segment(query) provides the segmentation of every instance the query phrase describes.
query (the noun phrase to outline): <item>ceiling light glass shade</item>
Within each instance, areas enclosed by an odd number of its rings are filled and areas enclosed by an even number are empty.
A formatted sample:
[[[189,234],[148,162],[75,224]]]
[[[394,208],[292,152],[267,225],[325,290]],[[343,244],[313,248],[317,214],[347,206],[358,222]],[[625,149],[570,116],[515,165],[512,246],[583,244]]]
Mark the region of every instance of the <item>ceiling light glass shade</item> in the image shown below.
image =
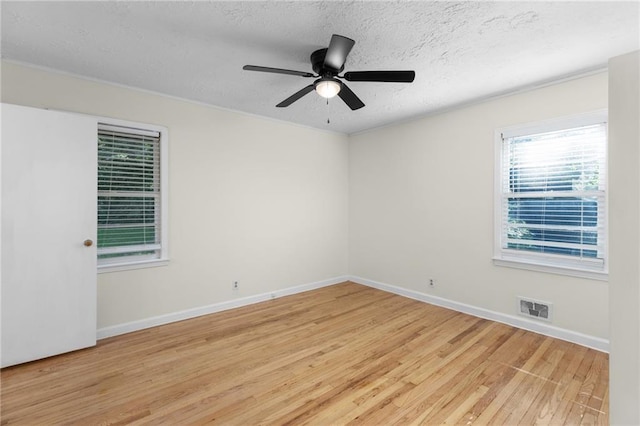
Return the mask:
[[[316,92],[321,96],[325,98],[332,98],[338,94],[341,90],[341,86],[339,82],[331,79],[324,79],[315,84],[315,88]]]

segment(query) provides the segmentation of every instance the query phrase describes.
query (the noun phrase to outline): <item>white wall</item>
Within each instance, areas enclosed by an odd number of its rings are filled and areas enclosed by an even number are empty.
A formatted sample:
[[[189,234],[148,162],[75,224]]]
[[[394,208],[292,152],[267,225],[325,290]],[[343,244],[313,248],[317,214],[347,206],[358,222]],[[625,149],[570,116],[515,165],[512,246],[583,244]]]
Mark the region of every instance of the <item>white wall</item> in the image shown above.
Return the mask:
[[[640,50],[633,53],[613,58],[609,62],[609,120],[610,208],[611,251],[610,288],[611,331],[610,338],[610,391],[611,425],[640,425],[640,211]]]
[[[606,282],[493,266],[494,176],[494,131],[498,128],[523,123],[560,117],[607,107],[607,72],[586,77],[535,90],[493,100],[445,113],[352,136],[349,154],[350,235],[349,260],[350,273],[355,276],[424,293],[503,314],[516,315],[516,295],[554,303],[554,326],[602,339],[608,339],[608,286]],[[431,291],[426,284],[431,277],[436,279],[436,287]]]
[[[325,132],[196,104],[171,98],[3,62],[2,67],[2,102],[85,113],[165,126],[169,128],[170,176],[170,266],[103,274],[98,276],[98,327],[102,328],[165,314],[340,277],[347,273],[348,165],[348,138],[340,134]],[[232,291],[232,280],[239,280],[240,291]]]

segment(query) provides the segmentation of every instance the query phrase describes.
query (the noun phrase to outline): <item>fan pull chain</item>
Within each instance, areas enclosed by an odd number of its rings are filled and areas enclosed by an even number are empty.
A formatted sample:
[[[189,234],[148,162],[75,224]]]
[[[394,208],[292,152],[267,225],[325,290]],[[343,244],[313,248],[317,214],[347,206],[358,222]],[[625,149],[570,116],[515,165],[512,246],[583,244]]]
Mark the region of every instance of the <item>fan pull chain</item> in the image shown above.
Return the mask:
[[[330,124],[330,120],[329,118],[330,114],[329,109],[329,98],[326,98],[327,110],[327,124]]]

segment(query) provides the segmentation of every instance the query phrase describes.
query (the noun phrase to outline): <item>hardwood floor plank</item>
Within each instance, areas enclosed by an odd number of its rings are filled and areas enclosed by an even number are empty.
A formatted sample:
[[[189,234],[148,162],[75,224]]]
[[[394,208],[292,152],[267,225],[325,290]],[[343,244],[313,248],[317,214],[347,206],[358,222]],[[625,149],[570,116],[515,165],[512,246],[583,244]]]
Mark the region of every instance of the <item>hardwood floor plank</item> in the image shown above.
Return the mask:
[[[485,386],[480,386],[460,404],[456,405],[455,410],[441,423],[446,425],[461,424],[470,424],[475,420],[475,416],[468,414],[468,410],[474,405],[475,405],[480,398],[485,395],[489,388]]]
[[[520,386],[518,390],[514,392],[509,405],[511,412],[503,424],[530,424],[534,422],[526,421],[525,414],[530,411],[532,414],[537,412],[537,409],[530,410],[534,404],[538,395],[543,389],[546,384],[552,384],[557,386],[558,382],[552,380],[553,373],[563,356],[561,351],[556,350],[552,342],[549,348],[543,355],[539,362],[531,369],[530,375],[526,380],[526,385]]]
[[[590,398],[586,405],[594,410],[594,412],[601,412],[603,407],[604,395],[608,389],[607,385],[609,381],[609,374],[608,365],[606,357],[596,353],[596,358],[593,364],[596,376],[593,377],[593,390]]]
[[[567,383],[570,381],[579,365],[578,362],[586,350],[572,350],[572,346],[568,342],[556,341],[554,347],[561,357],[547,381],[543,385],[536,397],[523,417],[522,416],[521,424],[549,424],[552,416],[555,411],[560,404]]]
[[[596,351],[589,351],[587,350],[579,360],[578,368],[569,381],[561,403],[551,418],[551,424],[566,424],[570,414],[574,408],[579,409],[576,405],[576,401],[581,387],[586,377],[586,372],[591,366],[596,356]],[[576,422],[576,412],[574,412],[572,421]],[[580,420],[576,423],[579,424]]]
[[[608,355],[593,350],[348,282],[265,302],[102,340],[92,348],[1,370],[1,425],[78,424],[176,425],[183,424],[263,425],[430,424],[608,424]]]

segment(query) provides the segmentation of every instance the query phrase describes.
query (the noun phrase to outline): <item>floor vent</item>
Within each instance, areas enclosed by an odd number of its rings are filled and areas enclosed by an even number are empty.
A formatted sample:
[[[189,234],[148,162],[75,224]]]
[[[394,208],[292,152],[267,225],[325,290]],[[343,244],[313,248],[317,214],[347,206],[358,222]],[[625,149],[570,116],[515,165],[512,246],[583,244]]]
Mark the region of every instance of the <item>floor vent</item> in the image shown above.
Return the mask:
[[[552,318],[552,314],[553,306],[551,303],[520,297],[518,297],[518,310],[519,314],[529,317],[550,322]]]

